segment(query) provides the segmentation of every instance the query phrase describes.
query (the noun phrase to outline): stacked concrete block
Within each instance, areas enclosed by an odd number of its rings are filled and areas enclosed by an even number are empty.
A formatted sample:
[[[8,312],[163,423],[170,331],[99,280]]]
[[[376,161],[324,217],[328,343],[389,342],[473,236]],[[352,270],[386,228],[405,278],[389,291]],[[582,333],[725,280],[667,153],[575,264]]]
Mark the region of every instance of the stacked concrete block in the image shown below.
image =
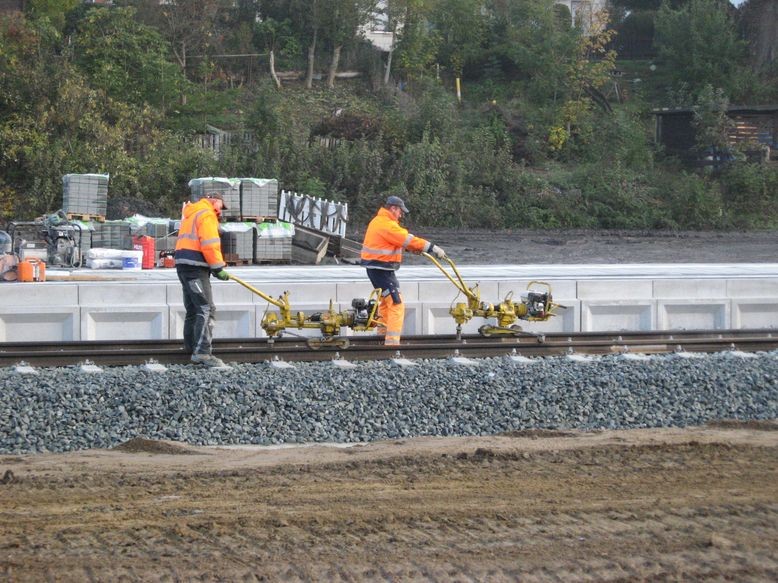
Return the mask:
[[[222,211],[222,216],[226,219],[233,219],[238,220],[241,218],[240,189],[240,180],[220,177],[205,177],[190,180],[189,185],[192,201],[197,201],[211,193],[221,193],[227,208]]]
[[[91,249],[92,245],[92,235],[93,231],[89,229],[82,229],[80,233],[79,246],[82,257]]]
[[[155,242],[155,246],[158,251],[171,251],[175,249],[178,226],[177,221],[168,220],[163,222],[149,222],[139,229],[137,234],[151,236]]]
[[[230,262],[239,261],[252,262],[254,257],[254,248],[255,232],[252,228],[241,232],[235,231],[229,231],[221,233],[221,242],[222,252],[226,261]]]
[[[272,262],[290,262],[292,257],[292,248],[291,239],[265,239],[257,238],[256,245],[257,245],[254,257],[255,262],[259,263]]]
[[[274,222],[256,223],[256,237],[254,253],[254,261],[257,263],[287,263],[291,262],[292,256],[292,242],[295,232],[294,225],[280,221]]]
[[[133,248],[131,229],[131,223],[124,221],[107,221],[102,223],[95,223],[92,235],[92,248],[121,249],[129,250]]]
[[[274,179],[240,178],[240,196],[241,214],[244,219],[273,218],[278,218],[278,181]]]
[[[109,174],[68,174],[63,177],[63,211],[69,214],[98,216],[102,217],[106,216]]]
[[[157,251],[172,251],[175,249],[180,221],[174,220],[169,220],[163,223],[150,223],[146,225],[146,233],[154,238]]]
[[[175,236],[169,236],[161,238],[155,240],[156,249],[159,251],[174,251],[176,247],[177,237]]]
[[[137,234],[139,235],[152,236],[155,240],[167,236],[169,231],[169,225],[167,222],[163,223],[158,223],[148,222],[138,230]]]

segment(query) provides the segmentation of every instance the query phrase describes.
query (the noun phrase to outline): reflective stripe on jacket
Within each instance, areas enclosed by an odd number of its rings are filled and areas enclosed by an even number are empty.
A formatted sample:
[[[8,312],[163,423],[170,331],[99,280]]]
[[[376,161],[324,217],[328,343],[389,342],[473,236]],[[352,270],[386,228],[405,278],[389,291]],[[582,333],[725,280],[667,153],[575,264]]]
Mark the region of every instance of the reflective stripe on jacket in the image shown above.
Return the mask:
[[[428,252],[432,246],[430,242],[409,233],[407,229],[403,228],[388,209],[381,208],[369,224],[366,231],[361,252],[361,265],[376,269],[395,270],[399,269],[402,259],[402,254],[405,249],[415,253]]]
[[[217,214],[209,201],[204,198],[199,201],[185,205],[176,245],[175,258],[176,265],[183,264],[209,268],[213,270],[222,268],[226,265],[222,256]]]

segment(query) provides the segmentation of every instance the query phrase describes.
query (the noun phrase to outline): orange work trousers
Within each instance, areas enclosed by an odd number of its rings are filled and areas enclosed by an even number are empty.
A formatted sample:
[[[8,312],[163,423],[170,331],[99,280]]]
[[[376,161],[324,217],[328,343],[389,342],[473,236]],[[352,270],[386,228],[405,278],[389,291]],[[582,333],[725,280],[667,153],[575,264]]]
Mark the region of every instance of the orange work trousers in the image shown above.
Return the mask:
[[[394,271],[368,268],[367,273],[374,288],[383,290],[377,313],[378,324],[377,333],[385,336],[385,345],[394,346],[399,345],[404,322],[405,308],[399,288],[399,283]]]
[[[396,304],[391,294],[388,294],[382,297],[377,311],[379,320],[377,333],[385,336],[384,345],[391,346],[399,345],[403,327],[405,311],[405,304],[401,302]]]

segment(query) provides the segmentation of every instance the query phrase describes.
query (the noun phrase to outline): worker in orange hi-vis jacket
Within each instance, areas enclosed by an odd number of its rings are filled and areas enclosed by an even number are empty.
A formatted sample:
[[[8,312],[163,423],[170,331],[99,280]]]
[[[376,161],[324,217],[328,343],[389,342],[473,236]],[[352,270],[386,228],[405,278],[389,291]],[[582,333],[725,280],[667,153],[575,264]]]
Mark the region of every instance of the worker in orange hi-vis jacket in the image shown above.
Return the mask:
[[[175,253],[175,261],[178,277],[183,287],[183,298],[186,314],[184,325],[184,342],[186,350],[192,354],[191,362],[214,368],[222,368],[226,366],[222,360],[212,355],[212,337],[216,308],[213,300],[210,278],[211,274],[224,282],[230,279],[222,253],[219,229],[219,216],[222,209],[226,208],[222,194],[216,192],[207,194],[197,202],[187,203],[183,209]]]
[[[409,212],[403,200],[396,196],[389,196],[367,227],[361,252],[361,265],[367,268],[367,274],[374,288],[380,288],[382,293],[377,315],[379,322],[378,332],[385,335],[385,345],[399,345],[401,337],[405,312],[396,272],[400,267],[404,250],[419,254],[425,252],[431,253],[440,259],[445,258],[445,252],[441,247],[409,233],[399,222],[402,217]]]

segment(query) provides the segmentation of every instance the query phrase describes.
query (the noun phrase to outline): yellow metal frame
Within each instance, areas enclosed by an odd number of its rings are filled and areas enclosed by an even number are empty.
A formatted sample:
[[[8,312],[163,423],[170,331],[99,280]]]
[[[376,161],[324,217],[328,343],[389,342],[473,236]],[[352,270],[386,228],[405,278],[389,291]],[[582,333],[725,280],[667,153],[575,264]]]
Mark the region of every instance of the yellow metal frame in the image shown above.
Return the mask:
[[[467,286],[454,262],[447,256],[443,258],[454,275],[452,276],[444,266],[433,256],[426,252],[421,254],[431,261],[461,293],[465,296],[467,301],[454,304],[449,311],[459,328],[474,317],[495,318],[497,327],[505,329],[511,326],[519,319],[527,321],[545,321],[555,315],[555,309],[562,307],[552,301],[551,287],[549,283],[538,281],[532,281],[527,285],[527,290],[531,290],[533,286],[541,285],[546,288],[549,299],[544,306],[544,317],[529,316],[526,303],[513,301],[513,291],[509,292],[499,304],[495,305],[481,300],[478,284],[472,287]]]
[[[373,290],[368,298],[368,302],[372,299],[376,300],[365,325],[358,325],[354,323],[353,312],[337,312],[334,307],[333,300],[330,298],[328,310],[319,314],[317,319],[300,311],[293,313],[289,299],[289,292],[285,291],[278,299],[272,297],[232,274],[229,274],[229,278],[238,283],[274,306],[278,308],[279,312],[266,312],[260,324],[270,338],[275,337],[288,328],[305,329],[319,329],[325,338],[338,336],[342,327],[347,327],[355,331],[367,331],[377,326],[376,314],[382,291],[378,289]]]
[[[527,303],[513,301],[513,292],[509,292],[503,300],[496,305],[482,301],[478,284],[472,287],[468,287],[454,262],[448,257],[444,258],[453,276],[442,263],[429,253],[421,253],[436,266],[467,300],[451,305],[449,312],[457,324],[458,334],[462,325],[477,317],[495,320],[496,326],[485,326],[485,334],[513,333],[521,329],[514,326],[516,320],[535,321],[545,321],[555,315],[555,309],[562,307],[551,300],[551,287],[547,282],[531,281],[526,290],[531,290],[535,286],[544,286],[548,299],[543,308],[543,317],[530,316]],[[382,289],[373,289],[367,301],[376,300],[365,324],[355,324],[354,311],[337,312],[331,299],[327,310],[312,316],[300,311],[293,312],[287,290],[277,298],[272,297],[230,273],[229,278],[238,283],[277,308],[278,312],[266,312],[260,324],[270,338],[278,337],[287,328],[306,329],[318,329],[326,340],[337,337],[344,326],[355,331],[365,331],[373,329],[379,324],[375,317],[381,299]]]

